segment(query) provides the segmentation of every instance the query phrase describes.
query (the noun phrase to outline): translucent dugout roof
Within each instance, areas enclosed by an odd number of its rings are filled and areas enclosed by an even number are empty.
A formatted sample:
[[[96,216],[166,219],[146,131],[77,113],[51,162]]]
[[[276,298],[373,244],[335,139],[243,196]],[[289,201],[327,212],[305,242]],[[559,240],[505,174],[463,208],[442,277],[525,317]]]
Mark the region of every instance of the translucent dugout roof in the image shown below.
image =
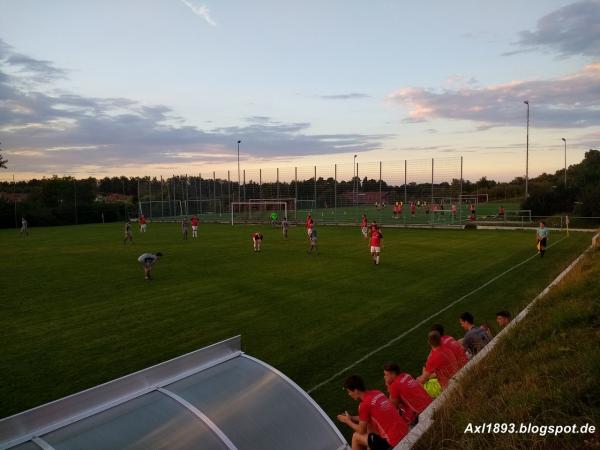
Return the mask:
[[[317,450],[349,449],[346,441],[332,422],[314,401],[290,379],[272,367],[241,352],[241,340],[238,336],[93,388],[4,419],[0,420],[0,449],[30,450],[45,449],[96,449],[119,448],[137,449],[158,448],[289,450],[310,448]]]

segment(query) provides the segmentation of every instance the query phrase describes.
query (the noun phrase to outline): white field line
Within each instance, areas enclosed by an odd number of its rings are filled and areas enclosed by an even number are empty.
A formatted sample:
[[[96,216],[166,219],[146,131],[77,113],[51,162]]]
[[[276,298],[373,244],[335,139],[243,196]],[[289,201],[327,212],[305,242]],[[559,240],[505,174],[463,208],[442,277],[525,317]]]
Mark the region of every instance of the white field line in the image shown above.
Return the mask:
[[[437,312],[424,319],[414,326],[381,346],[368,353],[348,366],[342,369],[330,377],[308,390],[307,393],[311,393],[322,387],[359,364],[363,362],[375,354],[388,347],[400,340],[429,321],[465,299],[475,293],[486,287],[508,273],[528,262],[537,256],[537,253],[501,273],[475,289],[449,304]],[[564,237],[547,247],[550,248],[567,238]]]
[[[436,411],[445,403],[447,398],[452,394],[457,387],[459,381],[481,360],[494,349],[498,342],[506,336],[511,329],[516,327],[528,314],[532,307],[566,276],[582,259],[588,252],[596,246],[600,235],[596,234],[592,240],[592,244],[563,271],[539,294],[503,329],[494,338],[494,339],[479,352],[456,374],[452,378],[448,386],[419,416],[419,422],[397,445],[393,450],[410,450],[418,441],[430,428],[434,424],[433,416]]]

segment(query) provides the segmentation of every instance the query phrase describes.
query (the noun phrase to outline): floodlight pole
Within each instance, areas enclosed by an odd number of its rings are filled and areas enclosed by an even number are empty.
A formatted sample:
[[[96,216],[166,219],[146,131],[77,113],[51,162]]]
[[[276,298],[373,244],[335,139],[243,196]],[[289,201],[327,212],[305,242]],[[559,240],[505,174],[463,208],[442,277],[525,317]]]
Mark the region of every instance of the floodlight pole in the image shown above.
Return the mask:
[[[241,140],[237,140],[237,156],[238,176],[238,201],[241,201],[241,187],[240,180],[241,182],[240,175],[240,146]]]
[[[356,179],[357,175],[356,166],[356,161],[357,155],[354,155],[353,164],[353,206],[356,206]]]
[[[527,129],[526,140],[526,165],[525,186],[525,196],[526,200],[529,197],[528,192],[528,164],[529,142],[529,127],[530,107],[529,102],[530,101],[526,100],[523,103],[527,105],[527,126],[526,131]]]
[[[567,172],[566,153],[566,139],[562,137],[562,141],[564,141],[564,182],[565,188],[567,185]]]

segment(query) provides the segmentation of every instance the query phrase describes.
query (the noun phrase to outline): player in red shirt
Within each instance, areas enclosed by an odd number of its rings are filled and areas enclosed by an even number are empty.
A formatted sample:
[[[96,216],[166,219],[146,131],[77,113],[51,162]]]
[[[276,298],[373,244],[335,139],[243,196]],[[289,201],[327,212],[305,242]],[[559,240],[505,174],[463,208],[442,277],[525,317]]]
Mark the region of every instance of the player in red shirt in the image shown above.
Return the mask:
[[[433,324],[430,331],[438,331],[441,337],[441,341],[442,345],[450,350],[456,358],[459,368],[462,368],[468,361],[467,356],[461,343],[456,340],[451,336],[444,334],[444,327],[440,324]]]
[[[440,333],[436,331],[430,331],[428,336],[430,345],[432,350],[427,360],[421,376],[416,379],[419,383],[423,384],[431,378],[437,377],[442,389],[446,388],[450,379],[458,370],[458,364],[454,355],[449,349],[442,346]]]
[[[367,215],[363,213],[360,226],[361,227],[361,231],[365,239],[368,239],[368,221],[366,216]]]
[[[253,244],[254,252],[260,252],[263,238],[263,235],[259,232],[254,232],[252,235],[252,240]]]
[[[387,450],[397,445],[408,432],[408,426],[400,416],[398,411],[388,399],[383,392],[376,390],[366,390],[364,382],[361,377],[354,375],[345,380],[344,387],[351,398],[360,402],[358,409],[358,416],[351,416],[346,412],[337,416],[338,421],[346,424],[354,430],[352,438],[352,450],[367,449],[376,450],[383,449]]]
[[[198,229],[199,219],[194,215],[191,219],[192,230],[192,234],[193,238],[196,238]]]
[[[140,228],[140,232],[144,233],[145,231],[146,233],[146,220],[144,214],[141,214],[139,220]]]
[[[379,264],[381,248],[382,246],[383,235],[378,228],[372,229],[370,239],[370,250],[373,261],[375,265]]]
[[[401,373],[398,365],[394,363],[386,363],[384,366],[384,380],[388,390],[390,401],[398,408],[401,415],[408,425],[413,425],[416,423],[418,416],[432,401],[432,399],[422,386],[411,376],[406,373]]]
[[[411,212],[411,216],[415,216],[416,210],[416,205],[413,201],[410,206]]]
[[[305,225],[307,230],[307,236],[310,242],[310,239],[312,232],[314,224],[314,222],[310,214],[307,215],[307,216]]]

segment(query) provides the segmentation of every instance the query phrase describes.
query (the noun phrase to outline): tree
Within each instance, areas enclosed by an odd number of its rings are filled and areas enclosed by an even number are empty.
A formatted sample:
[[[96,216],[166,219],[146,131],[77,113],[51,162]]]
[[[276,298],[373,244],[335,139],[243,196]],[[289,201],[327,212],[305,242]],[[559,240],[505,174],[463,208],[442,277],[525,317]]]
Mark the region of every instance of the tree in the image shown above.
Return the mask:
[[[0,146],[0,168],[4,168],[7,169],[7,167],[6,165],[8,161],[2,157],[1,148]],[[1,141],[0,144],[1,146]]]

